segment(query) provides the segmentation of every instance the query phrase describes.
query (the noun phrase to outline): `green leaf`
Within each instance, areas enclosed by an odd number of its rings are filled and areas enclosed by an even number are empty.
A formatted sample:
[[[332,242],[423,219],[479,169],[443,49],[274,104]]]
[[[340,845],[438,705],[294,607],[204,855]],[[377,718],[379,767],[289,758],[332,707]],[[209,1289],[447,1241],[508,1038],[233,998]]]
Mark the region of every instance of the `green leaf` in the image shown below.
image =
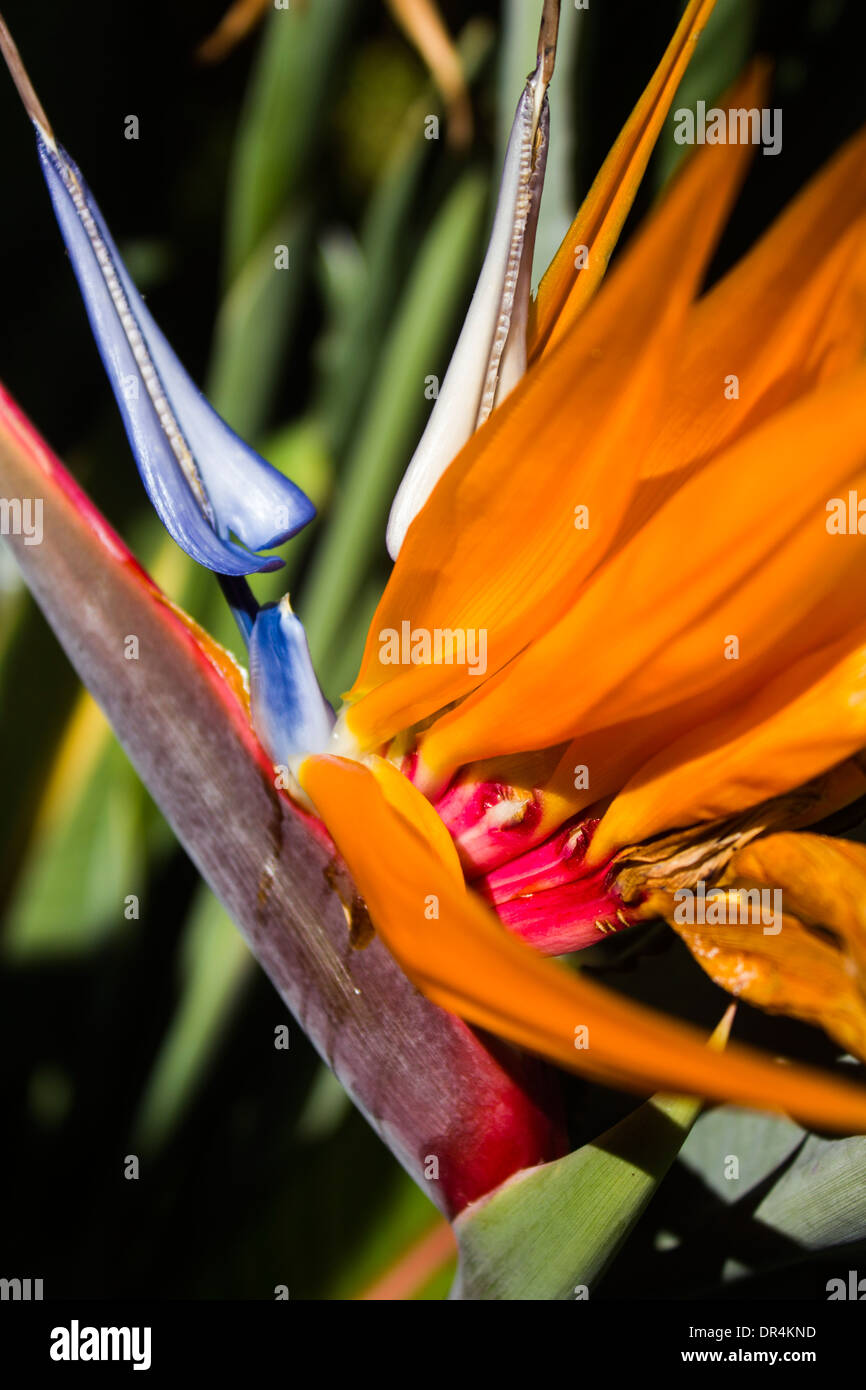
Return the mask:
[[[311,158],[323,126],[323,98],[338,51],[349,35],[350,0],[318,0],[313,4],[272,11],[264,35],[255,72],[250,86],[232,163],[227,204],[227,281],[231,283],[261,246],[262,238],[284,212],[290,191],[295,188]]]
[[[141,1100],[134,1128],[135,1141],[145,1151],[153,1152],[169,1134],[212,1055],[228,1013],[237,1000],[252,965],[250,951],[218,900],[202,885],[198,893],[185,928],[182,949],[182,975],[180,1000],[160,1046],[158,1056]]]
[[[326,424],[332,448],[342,458],[366,395],[379,369],[380,353],[374,349],[386,338],[388,322],[399,295],[407,250],[411,250],[413,221],[422,178],[434,155],[436,144],[425,139],[425,115],[441,108],[441,100],[432,83],[420,104],[410,114],[399,133],[365,209],[357,252],[362,266],[352,281],[344,274],[338,304],[329,299],[333,313],[318,355],[321,372],[314,409]],[[477,76],[494,43],[491,25],[479,20],[469,21],[456,44],[467,81]]]
[[[866,1140],[861,1135],[832,1140],[809,1134],[790,1120],[721,1106],[702,1117],[683,1149],[682,1159],[728,1208],[717,1223],[728,1247],[737,1251],[737,1273],[774,1268],[801,1257],[803,1253],[866,1239]],[[731,1176],[730,1159],[736,1159],[736,1177]]]
[[[484,176],[471,172],[464,175],[451,192],[422,245],[387,340],[379,372],[342,483],[340,497],[318,550],[299,607],[317,670],[338,638],[374,549],[384,554],[384,534],[389,504],[408,458],[425,404],[424,378],[438,369],[471,272],[477,263],[487,186]]]
[[[385,580],[384,572],[378,572],[365,582],[348,614],[343,631],[343,639],[339,644],[335,644],[323,658],[319,671],[320,680],[324,688],[336,699],[351,687],[360,666],[368,631],[383,591]]]
[[[247,439],[259,435],[267,418],[275,385],[280,376],[285,350],[306,284],[305,268],[311,223],[309,212],[284,214],[268,228],[257,245],[249,254],[222,301],[216,324],[212,363],[208,379],[208,397],[236,432]]]
[[[764,1226],[779,1232],[808,1250],[817,1250],[830,1246],[866,1239],[866,1140],[860,1135],[831,1141],[811,1134],[806,1140],[795,1159],[755,1209],[754,1218]]]
[[[70,760],[77,758],[75,748],[62,750],[56,765],[57,780],[33,835],[8,912],[3,950],[8,957],[19,960],[37,955],[67,955],[95,947],[127,923],[124,914],[127,895],[141,895],[144,873],[143,797],[138,779],[116,742],[103,736],[104,719],[87,697],[83,717],[69,729],[89,742],[96,755],[92,769],[78,759],[82,780],[78,786],[66,786],[62,780],[71,773]]]
[[[395,1175],[376,1221],[359,1244],[347,1251],[333,1284],[327,1291],[327,1298],[340,1300],[356,1298],[379,1279],[429,1229],[431,1221],[431,1208],[421,1192],[401,1175]],[[447,1295],[447,1284],[442,1293]]]
[[[460,1251],[458,1275],[452,1297],[475,1300],[565,1300],[592,1296],[611,1261],[645,1209],[676,1156],[700,1110],[700,1102],[689,1098],[655,1096],[593,1142],[558,1160],[516,1175],[489,1197],[469,1207],[453,1224]]]
[[[785,1117],[740,1109],[732,1106],[717,1106],[702,1114],[684,1145],[680,1158],[684,1166],[696,1173],[713,1194],[727,1204],[733,1205],[758,1186],[793,1154],[804,1138],[805,1131],[793,1121]],[[730,1158],[736,1158],[736,1177],[731,1176]]]

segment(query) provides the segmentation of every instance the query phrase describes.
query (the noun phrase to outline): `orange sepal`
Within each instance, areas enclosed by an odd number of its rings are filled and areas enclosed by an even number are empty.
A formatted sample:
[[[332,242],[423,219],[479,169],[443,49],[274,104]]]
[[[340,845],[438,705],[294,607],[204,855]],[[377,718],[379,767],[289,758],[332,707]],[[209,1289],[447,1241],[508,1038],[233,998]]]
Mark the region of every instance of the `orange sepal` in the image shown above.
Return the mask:
[[[465,881],[457,849],[445,826],[428,800],[417,794],[408,779],[391,763],[381,757],[371,755],[367,761],[367,765],[378,783],[383,795],[395,812],[409,823],[426,841],[443,867],[461,891],[465,890]]]
[[[382,657],[382,637],[408,622],[412,631],[466,630],[487,634],[486,675],[497,671],[573,606],[582,584],[615,538],[631,504],[645,447],[662,417],[669,373],[684,319],[752,152],[742,147],[705,146],[686,166],[658,210],[641,231],[583,322],[534,368],[456,457],[409,530],[387,587],[372,622],[358,678],[349,696],[348,726],[364,748],[372,748],[477,688],[481,677],[467,664],[396,664]]]
[[[598,289],[660,133],[671,102],[693,54],[701,32],[714,8],[715,0],[690,0],[665,54],[611,150],[541,282],[530,315],[527,334],[529,361],[551,348],[576,321]],[[737,89],[730,94],[730,105],[752,105]],[[765,81],[765,70],[755,65],[749,79]],[[575,265],[577,248],[586,248],[584,268]]]
[[[421,755],[427,770],[442,778],[467,761],[549,745],[639,719],[657,718],[666,741],[677,729],[714,716],[823,643],[829,644],[866,619],[866,594],[856,577],[862,568],[866,536],[828,531],[828,498],[866,492],[862,439],[866,436],[866,368],[860,365],[753,432],[690,479],[621,550],[597,570],[573,609],[459,706],[440,718],[422,738]],[[738,659],[725,659],[730,637],[738,639]]]
[[[654,905],[666,916],[706,972],[720,986],[766,1011],[788,1015],[821,1027],[846,1050],[866,1060],[866,846],[810,834],[779,833],[754,842],[734,855],[721,882],[726,894],[714,912],[706,901],[703,916],[722,915],[726,921],[680,922],[671,896],[657,894]],[[756,889],[767,894],[762,919]],[[751,903],[742,893],[752,892]]]
[[[866,137],[865,130],[852,139],[804,189],[753,248],[690,312],[663,425],[651,445],[641,471],[646,478],[706,459],[803,394],[854,364],[862,355],[866,331]],[[737,379],[737,397],[723,389],[733,374]]]
[[[781,670],[749,700],[726,711],[716,719],[696,727],[660,750],[641,767],[613,800],[593,839],[590,858],[601,863],[623,845],[631,845],[672,828],[725,818],[802,785],[866,746],[866,628]]]
[[[760,1054],[733,1044],[723,1056],[708,1050],[697,1030],[621,998],[537,955],[509,934],[473,892],[462,892],[416,828],[384,797],[372,773],[364,766],[337,757],[308,758],[301,768],[301,781],[326,823],[355,880],[381,937],[410,979],[433,1001],[469,1021],[570,1069],[645,1092],[661,1089],[790,1113],[806,1124],[843,1131],[866,1131],[866,1090],[801,1067],[778,1065]]]

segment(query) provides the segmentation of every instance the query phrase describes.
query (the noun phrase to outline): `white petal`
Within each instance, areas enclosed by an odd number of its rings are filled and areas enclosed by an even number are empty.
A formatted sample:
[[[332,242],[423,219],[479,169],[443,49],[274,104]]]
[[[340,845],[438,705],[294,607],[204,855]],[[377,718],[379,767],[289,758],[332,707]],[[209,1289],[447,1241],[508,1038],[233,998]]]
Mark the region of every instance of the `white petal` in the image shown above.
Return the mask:
[[[426,428],[395,497],[385,537],[390,556],[395,560],[411,523],[458,452],[522,376],[526,365],[525,337],[533,250],[547,142],[546,90],[551,73],[549,61],[540,62],[520,98],[510,136],[488,250],[464,325]]]

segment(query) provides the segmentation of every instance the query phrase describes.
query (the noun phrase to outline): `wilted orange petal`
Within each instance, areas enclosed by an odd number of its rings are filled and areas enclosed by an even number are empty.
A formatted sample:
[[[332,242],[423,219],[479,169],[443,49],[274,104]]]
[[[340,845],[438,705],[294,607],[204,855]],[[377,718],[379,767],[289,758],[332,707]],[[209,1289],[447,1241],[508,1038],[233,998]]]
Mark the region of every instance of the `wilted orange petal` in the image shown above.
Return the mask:
[[[833,497],[866,496],[863,441],[866,437],[866,369],[860,367],[818,390],[743,440],[689,480],[630,542],[595,574],[571,612],[424,736],[423,760],[439,776],[468,761],[542,746],[659,713],[698,699],[701,718],[710,718],[818,646],[831,643],[866,619],[866,591],[861,583],[866,536],[828,534],[827,502]]]
[[[670,907],[665,914],[700,965],[718,986],[768,1012],[784,1014],[822,1028],[852,1054],[866,1059],[866,999],[851,976],[839,950],[815,936],[793,917],[783,915],[779,936],[764,936],[760,925],[694,925],[672,921]]]
[[[861,991],[866,987],[866,846],[851,841],[810,834],[778,834],[756,842],[737,854],[732,861],[727,876],[749,885],[782,887],[784,908],[807,925],[827,929],[844,943],[858,969]]]
[[[711,921],[685,923],[683,906],[659,895],[658,905],[714,982],[770,1012],[783,1013],[823,1027],[842,1047],[866,1059],[866,846],[815,835],[781,833],[756,840],[733,856],[722,881],[727,890],[721,914],[706,901],[701,915]],[[728,920],[718,923],[713,918],[719,915]]]
[[[604,163],[565,238],[541,282],[531,313],[528,331],[529,360],[553,346],[579,316],[597,290],[630,209],[674,95],[695,50],[700,33],[715,6],[715,0],[690,0],[663,58]],[[585,269],[576,266],[578,248],[587,250]],[[762,104],[744,99],[746,93],[738,93],[735,105]]]
[[[866,627],[858,632],[783,669],[751,698],[671,743],[637,771],[606,812],[591,843],[590,858],[600,862],[624,845],[635,844],[665,830],[722,818],[799,786],[866,746]]]
[[[742,147],[707,146],[689,163],[667,199],[636,240],[585,320],[533,369],[454,461],[410,528],[370,631],[359,677],[350,695],[349,726],[366,747],[375,746],[479,685],[468,664],[396,665],[381,661],[380,645],[383,632],[400,632],[404,621],[423,631],[468,630],[487,635],[487,673],[497,669],[572,606],[580,585],[616,534],[632,494],[643,448],[663,407],[665,384],[683,318],[750,154]],[[582,527],[577,508],[588,508],[589,528]]]
[[[866,1091],[799,1067],[777,1065],[760,1054],[732,1045],[723,1056],[707,1050],[698,1031],[629,1002],[537,955],[509,935],[474,893],[461,891],[420,833],[386,800],[369,769],[336,757],[308,758],[301,770],[302,783],[325,821],[352,874],[382,938],[407,974],[430,999],[470,1021],[575,1071],[617,1078],[638,1091],[666,1089],[791,1113],[808,1125],[844,1130],[866,1130]]]

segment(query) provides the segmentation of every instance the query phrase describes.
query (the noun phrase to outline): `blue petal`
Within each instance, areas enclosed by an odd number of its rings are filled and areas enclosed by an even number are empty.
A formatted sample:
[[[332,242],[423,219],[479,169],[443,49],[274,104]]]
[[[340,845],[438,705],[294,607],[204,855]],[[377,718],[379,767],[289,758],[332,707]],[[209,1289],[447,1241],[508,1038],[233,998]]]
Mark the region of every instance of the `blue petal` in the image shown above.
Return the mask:
[[[287,766],[294,756],[323,751],[328,745],[336,716],[322,694],[315,675],[303,626],[291,609],[287,597],[279,605],[262,608],[255,619],[249,644],[251,707],[253,728],[274,763]]]
[[[197,562],[221,574],[238,575],[280,568],[283,562],[277,556],[261,557],[250,552],[281,545],[312,519],[316,512],[307,496],[242,441],[219,416],[186,373],[130,279],[98,209],[76,165],[59,145],[56,152],[37,129],[38,151],[54,209],[84,300],[97,345],[120,409],[144,485],[162,521],[174,540]],[[232,532],[243,545],[229,539]]]

